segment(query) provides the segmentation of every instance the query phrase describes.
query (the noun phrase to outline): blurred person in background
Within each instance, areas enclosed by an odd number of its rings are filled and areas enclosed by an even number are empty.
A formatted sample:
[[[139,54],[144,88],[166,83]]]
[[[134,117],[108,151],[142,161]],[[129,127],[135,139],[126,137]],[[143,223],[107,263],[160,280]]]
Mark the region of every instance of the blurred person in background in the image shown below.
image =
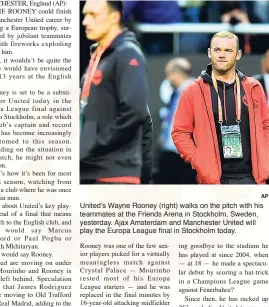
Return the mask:
[[[255,77],[261,84],[265,93],[267,101],[268,111],[269,113],[269,48],[266,53],[264,55],[262,59],[261,65],[261,69],[262,73],[258,75],[254,75],[254,79]],[[266,182],[266,184],[269,184],[269,178]]]
[[[180,33],[180,53],[186,54],[195,53],[203,53],[207,49],[208,43],[208,34],[200,33]],[[177,0],[180,7],[184,17],[183,21],[186,23],[200,23],[200,17],[202,9],[206,1],[202,0]]]
[[[264,184],[269,177],[269,121],[267,103],[261,84],[255,79],[244,75],[236,68],[236,62],[241,59],[242,52],[239,48],[238,36],[223,30],[212,37],[208,51],[208,57],[212,60],[206,70],[202,71],[201,76],[184,89],[181,95],[177,110],[174,119],[172,137],[178,151],[183,159],[190,164],[197,172],[197,181],[201,184]]]
[[[267,0],[258,0],[254,1],[244,1],[245,4],[247,8],[247,11],[250,12],[252,11],[260,20],[263,23],[269,23],[269,1]]]
[[[146,61],[134,34],[126,29],[122,28],[122,17],[123,5],[122,1],[108,1],[104,0],[94,1],[88,0],[83,8],[85,32],[88,39],[97,42],[91,49],[91,59],[86,74],[82,79],[81,108],[80,163],[80,184],[98,184],[102,183],[117,184],[147,184],[151,181],[152,163],[152,121],[147,103],[148,99],[147,66]]]
[[[203,22],[216,23],[227,23],[232,25],[241,24],[258,23],[262,23],[263,21],[256,13],[254,8],[255,2],[253,1],[207,1],[204,6],[201,13],[201,19]],[[265,34],[258,35],[256,34],[238,34],[240,48],[244,54],[260,54],[265,52],[269,47],[269,35]],[[208,37],[208,41],[211,39]]]
[[[134,22],[154,24],[167,24],[183,22],[183,15],[181,11],[177,1],[134,1],[124,0],[124,11],[123,20],[125,23],[132,14]],[[153,54],[166,53],[171,53],[173,49],[173,41],[172,34],[166,33],[151,33],[147,34],[143,34],[141,39],[141,43],[145,52]]]
[[[262,73],[258,75],[255,75],[254,78],[256,78],[261,84],[263,88],[267,99],[268,106],[269,108],[269,48],[264,55],[262,59],[262,63],[261,68]]]
[[[155,184],[196,184],[195,178],[196,174],[189,165],[185,163],[183,159],[179,155],[171,137],[174,113],[175,113],[180,96],[183,90],[193,79],[191,76],[191,64],[187,59],[179,57],[171,60],[166,64],[165,71],[166,79],[170,84],[173,91],[169,103],[163,108],[160,111],[162,122],[159,143],[158,166],[158,171],[155,180]]]

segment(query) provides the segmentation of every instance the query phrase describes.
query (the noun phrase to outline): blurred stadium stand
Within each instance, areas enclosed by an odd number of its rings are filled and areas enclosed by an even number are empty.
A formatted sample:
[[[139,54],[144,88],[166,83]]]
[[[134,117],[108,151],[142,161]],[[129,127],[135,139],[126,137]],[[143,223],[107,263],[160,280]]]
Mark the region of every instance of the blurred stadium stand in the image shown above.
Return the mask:
[[[180,33],[204,33],[213,34],[223,30],[229,31],[235,34],[261,34],[268,35],[269,31],[269,24],[240,24],[234,25],[219,23],[178,23],[161,25],[159,24],[148,24],[136,23],[135,26],[136,31],[142,34],[145,33],[173,33],[173,55],[179,55],[180,51]]]

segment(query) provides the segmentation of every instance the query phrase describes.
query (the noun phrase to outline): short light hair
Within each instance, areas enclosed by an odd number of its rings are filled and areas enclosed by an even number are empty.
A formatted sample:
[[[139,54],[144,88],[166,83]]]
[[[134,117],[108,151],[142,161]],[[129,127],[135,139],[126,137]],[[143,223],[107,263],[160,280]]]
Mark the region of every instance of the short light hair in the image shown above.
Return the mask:
[[[176,57],[169,61],[166,66],[166,71],[169,71],[186,75],[188,77],[190,76],[192,67],[190,61],[189,63],[188,59],[181,57]]]
[[[239,41],[238,37],[234,34],[228,31],[221,31],[217,33],[211,38],[210,43],[210,47],[211,49],[212,40],[217,37],[222,38],[224,38],[235,39],[237,44],[237,52],[239,49]]]

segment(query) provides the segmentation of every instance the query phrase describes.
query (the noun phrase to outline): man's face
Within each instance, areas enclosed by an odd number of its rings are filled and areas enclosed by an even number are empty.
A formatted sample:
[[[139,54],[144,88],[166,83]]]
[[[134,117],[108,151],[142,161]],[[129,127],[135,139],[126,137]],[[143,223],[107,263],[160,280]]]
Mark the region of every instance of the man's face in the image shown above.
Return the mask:
[[[174,72],[170,70],[166,70],[166,79],[170,82],[171,86],[175,89],[177,88],[176,83],[177,78],[177,74]]]
[[[87,0],[83,9],[84,18],[82,23],[85,27],[85,31],[86,35],[89,40],[98,41],[104,37],[108,32],[111,26],[112,21],[111,16],[112,13],[109,8],[106,0],[99,0],[97,1]]]
[[[224,73],[235,67],[236,63],[236,60],[240,59],[241,55],[241,50],[237,51],[237,43],[235,39],[231,38],[225,38],[215,37],[212,41],[211,46],[208,50],[208,55],[211,60],[213,68],[221,73]]]
[[[231,155],[231,148],[229,147],[226,148],[226,153],[227,155]]]
[[[178,85],[178,80],[179,76],[178,73],[173,71],[172,69],[172,65],[169,63],[168,63],[165,69],[165,71],[166,79],[170,82],[171,86],[175,89],[177,89]]]

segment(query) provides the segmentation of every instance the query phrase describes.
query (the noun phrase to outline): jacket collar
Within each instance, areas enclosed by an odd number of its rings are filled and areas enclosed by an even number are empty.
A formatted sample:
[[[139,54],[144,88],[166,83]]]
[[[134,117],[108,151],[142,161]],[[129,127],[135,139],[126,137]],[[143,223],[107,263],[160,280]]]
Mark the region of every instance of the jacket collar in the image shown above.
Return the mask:
[[[254,87],[259,85],[259,83],[255,78],[251,77],[246,77],[241,80],[243,86],[246,90],[250,90]],[[199,77],[194,81],[199,83],[202,89],[203,89],[206,83],[200,75]]]

